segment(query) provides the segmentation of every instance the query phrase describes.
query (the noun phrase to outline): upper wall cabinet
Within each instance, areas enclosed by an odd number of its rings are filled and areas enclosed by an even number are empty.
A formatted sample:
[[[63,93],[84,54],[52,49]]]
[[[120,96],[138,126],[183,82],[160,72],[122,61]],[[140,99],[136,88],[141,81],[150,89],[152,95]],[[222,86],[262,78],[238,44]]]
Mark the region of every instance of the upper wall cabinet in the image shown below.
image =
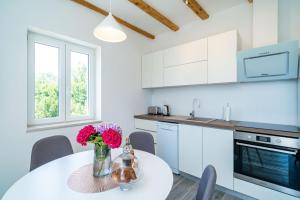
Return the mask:
[[[163,51],[159,51],[150,54],[144,55],[142,58],[142,88],[162,87],[163,85]]]
[[[198,61],[200,62],[195,62],[176,66],[168,67],[164,68],[164,86],[179,86],[190,85],[203,84],[207,83],[207,61]]]
[[[222,83],[237,82],[237,63],[236,59],[237,49],[237,31],[235,30],[208,37],[208,83]]]
[[[206,60],[207,60],[207,38],[206,38],[204,39],[203,39],[191,42],[181,45],[167,49],[164,52],[164,66],[166,67],[180,65],[199,61]]]
[[[237,66],[236,62],[237,44],[237,31],[235,30],[187,43],[160,51],[149,54],[142,57],[142,88],[149,88],[169,86],[177,86],[218,83],[237,82]]]
[[[142,88],[151,88],[152,86],[152,79],[153,63],[153,54],[147,54],[142,57]]]

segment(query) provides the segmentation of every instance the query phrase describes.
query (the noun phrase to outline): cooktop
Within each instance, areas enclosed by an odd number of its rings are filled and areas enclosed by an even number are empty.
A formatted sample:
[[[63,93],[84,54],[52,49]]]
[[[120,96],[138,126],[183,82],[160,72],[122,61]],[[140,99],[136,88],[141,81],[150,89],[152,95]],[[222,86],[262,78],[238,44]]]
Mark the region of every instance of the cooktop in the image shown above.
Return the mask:
[[[247,128],[264,129],[278,131],[291,132],[295,132],[299,133],[300,132],[300,128],[296,126],[288,125],[284,125],[272,124],[266,123],[248,122],[236,122],[235,125],[235,129],[238,130],[240,129],[238,128],[243,128],[243,127]]]

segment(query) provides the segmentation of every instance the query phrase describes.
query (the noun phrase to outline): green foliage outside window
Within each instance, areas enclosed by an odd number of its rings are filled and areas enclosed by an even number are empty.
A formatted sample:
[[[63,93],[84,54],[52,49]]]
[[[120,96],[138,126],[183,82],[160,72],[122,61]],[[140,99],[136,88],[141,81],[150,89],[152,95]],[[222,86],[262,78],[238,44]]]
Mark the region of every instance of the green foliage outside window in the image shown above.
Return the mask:
[[[87,79],[88,81],[87,72],[87,67],[81,63],[78,63],[78,65],[72,69],[71,88],[71,97],[72,95],[71,102],[71,111],[72,115],[86,115],[88,114],[87,107],[88,103],[87,102],[87,90],[88,86]]]
[[[40,74],[36,79],[35,84],[35,118],[41,119],[44,118],[51,118],[59,116],[59,96],[58,83],[55,76],[49,73]],[[87,67],[80,63],[72,69],[71,86],[71,115],[87,115],[87,84],[88,86],[87,79]]]
[[[59,94],[56,77],[50,74],[46,73],[38,76],[35,82],[35,118],[48,118],[57,117],[59,112],[59,105],[58,100]]]

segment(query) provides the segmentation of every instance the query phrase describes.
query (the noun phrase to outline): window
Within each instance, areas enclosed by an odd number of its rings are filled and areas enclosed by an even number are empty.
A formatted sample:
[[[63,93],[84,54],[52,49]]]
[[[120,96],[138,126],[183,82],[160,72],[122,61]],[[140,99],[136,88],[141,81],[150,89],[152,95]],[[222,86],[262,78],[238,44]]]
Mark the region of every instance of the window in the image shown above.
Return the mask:
[[[28,34],[28,125],[45,124],[79,120],[94,119],[94,91],[95,85],[94,76],[95,50],[91,48],[56,39],[38,34],[30,32]]]

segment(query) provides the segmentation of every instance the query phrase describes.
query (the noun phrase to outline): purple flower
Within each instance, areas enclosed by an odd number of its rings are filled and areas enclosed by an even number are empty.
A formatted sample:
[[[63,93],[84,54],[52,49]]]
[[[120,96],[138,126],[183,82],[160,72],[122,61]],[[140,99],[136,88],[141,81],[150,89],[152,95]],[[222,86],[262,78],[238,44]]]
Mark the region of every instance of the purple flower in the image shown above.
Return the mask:
[[[96,130],[100,135],[105,131],[109,129],[112,129],[120,133],[121,134],[122,134],[122,130],[121,129],[116,123],[103,122],[101,123],[96,126]]]

